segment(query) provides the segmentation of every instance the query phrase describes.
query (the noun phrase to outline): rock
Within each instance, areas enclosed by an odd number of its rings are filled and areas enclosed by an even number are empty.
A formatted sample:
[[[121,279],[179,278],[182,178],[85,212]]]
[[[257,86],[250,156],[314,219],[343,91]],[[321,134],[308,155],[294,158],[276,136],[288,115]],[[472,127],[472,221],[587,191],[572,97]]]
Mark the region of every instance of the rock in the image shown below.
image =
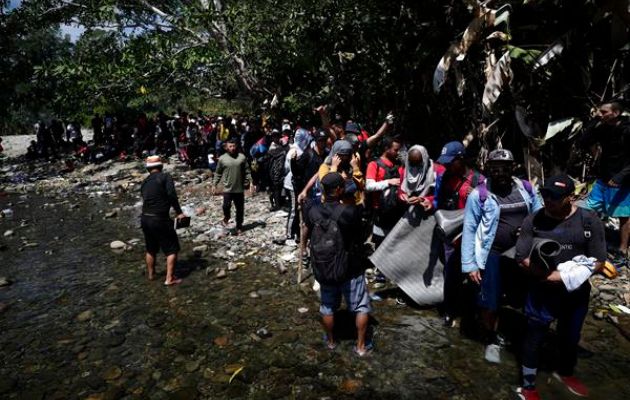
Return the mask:
[[[195,209],[195,214],[198,216],[205,214],[205,212],[208,210],[204,207],[199,207]]]
[[[295,254],[293,253],[287,253],[283,255],[282,254],[281,258],[283,261],[288,262],[295,262],[296,260]]]
[[[193,248],[193,253],[197,255],[201,255],[206,254],[209,248],[208,245],[204,245],[197,246]]]
[[[253,291],[249,293],[249,297],[252,298],[258,298],[261,296],[255,291]]]
[[[298,312],[302,314],[306,313],[310,310],[308,308],[304,307],[300,307],[299,309],[298,307]]]
[[[12,235],[14,235],[14,231],[12,230],[8,230],[4,232],[4,237],[14,236]]]
[[[0,277],[0,287],[10,286],[13,283],[9,278],[5,277]]]
[[[229,261],[227,268],[228,271],[234,271],[238,269],[238,265],[236,263],[230,262]]]
[[[602,320],[607,314],[607,310],[599,309],[597,311],[596,309],[593,313],[594,318],[598,320]]]
[[[270,332],[264,327],[262,328],[261,328],[256,331],[256,335],[261,338],[268,338],[272,336],[271,332]]]
[[[226,255],[230,257],[234,257],[236,254],[236,253],[230,250],[228,250],[227,252],[226,250]]]
[[[224,268],[220,268],[216,276],[217,278],[222,279],[226,277],[227,277],[227,273],[225,269]]]
[[[278,265],[278,271],[280,274],[284,274],[284,273],[288,272],[288,268],[283,264],[285,263],[280,262]]]
[[[208,236],[204,234],[200,234],[197,236],[192,240],[194,243],[209,242],[210,240],[209,236]]]
[[[346,379],[341,382],[341,383],[339,387],[339,390],[344,393],[349,394],[353,394],[357,393],[360,389],[362,385],[362,381],[355,379]]]
[[[601,284],[598,288],[600,291],[615,292],[619,290],[621,288],[618,288],[612,285],[606,284],[602,285]]]
[[[79,322],[84,322],[89,320],[93,317],[93,313],[91,310],[87,310],[81,313],[76,316],[76,320]]]
[[[108,381],[115,380],[121,377],[122,375],[122,371],[120,367],[116,366],[112,366],[103,372],[102,377],[104,379]]]
[[[114,211],[109,212],[105,214],[105,218],[113,218],[117,216],[118,215],[118,211],[114,210]]]
[[[110,243],[110,248],[114,250],[122,250],[126,248],[127,246],[128,245],[124,242],[117,240]]]
[[[228,345],[229,343],[229,338],[226,336],[218,336],[220,337],[216,337],[213,341],[214,344],[219,347],[224,347]]]
[[[191,373],[197,370],[198,369],[200,364],[199,361],[190,361],[185,363],[185,368],[187,372]]]
[[[616,296],[615,295],[608,292],[601,292],[599,296],[603,301],[608,302],[615,300]]]

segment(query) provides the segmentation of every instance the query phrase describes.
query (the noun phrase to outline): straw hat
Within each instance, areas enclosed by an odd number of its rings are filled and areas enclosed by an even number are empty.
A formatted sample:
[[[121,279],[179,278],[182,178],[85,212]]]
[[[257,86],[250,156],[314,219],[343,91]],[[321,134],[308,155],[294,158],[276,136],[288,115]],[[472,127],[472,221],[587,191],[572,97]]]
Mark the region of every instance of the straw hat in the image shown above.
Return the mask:
[[[150,156],[146,158],[145,163],[146,168],[151,168],[163,166],[160,156],[154,155],[155,156]]]

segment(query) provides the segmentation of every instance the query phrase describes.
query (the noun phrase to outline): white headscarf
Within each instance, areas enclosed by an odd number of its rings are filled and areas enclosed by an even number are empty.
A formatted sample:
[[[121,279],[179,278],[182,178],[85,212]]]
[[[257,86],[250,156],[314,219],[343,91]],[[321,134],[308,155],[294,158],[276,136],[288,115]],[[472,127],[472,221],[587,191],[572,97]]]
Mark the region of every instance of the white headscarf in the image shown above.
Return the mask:
[[[432,161],[429,157],[428,152],[424,146],[418,145],[414,145],[408,150],[406,159],[405,160],[405,178],[402,184],[403,191],[409,195],[425,196],[434,185],[435,178]],[[409,162],[409,154],[418,150],[422,156],[422,165],[418,166],[411,166]]]

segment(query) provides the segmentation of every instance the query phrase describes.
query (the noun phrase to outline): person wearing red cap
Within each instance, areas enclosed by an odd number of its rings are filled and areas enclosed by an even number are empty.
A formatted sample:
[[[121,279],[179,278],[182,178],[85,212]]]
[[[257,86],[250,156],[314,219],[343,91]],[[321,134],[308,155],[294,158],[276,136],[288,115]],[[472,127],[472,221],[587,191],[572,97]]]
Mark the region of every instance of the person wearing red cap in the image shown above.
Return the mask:
[[[557,266],[576,257],[585,256],[593,260],[593,271],[598,272],[606,259],[606,247],[603,224],[593,211],[577,207],[573,202],[574,182],[568,175],[558,175],[548,179],[540,192],[544,201],[544,208],[526,217],[516,244],[516,259],[532,276],[534,283],[530,286],[525,308],[525,313],[528,320],[522,359],[522,373],[523,385],[516,390],[521,400],[537,400],[541,398],[535,386],[540,348],[551,323],[556,319],[559,353],[556,362],[556,372],[552,375],[576,396],[588,396],[588,388],[573,375],[577,360],[577,350],[583,324],[588,311],[591,287],[588,279],[577,288],[570,291],[564,284]],[[531,256],[535,239],[548,239],[559,243],[560,251],[544,263],[537,257]]]
[[[171,206],[175,211],[179,220],[185,217],[179,204],[172,177],[168,174],[162,172],[163,166],[159,156],[151,156],[146,159],[145,165],[150,175],[144,180],[141,186],[141,191],[143,202],[141,220],[141,226],[145,237],[146,247],[145,260],[147,268],[147,278],[153,281],[155,273],[155,261],[157,252],[161,249],[166,256],[166,278],[164,284],[168,286],[181,283],[182,279],[175,278],[174,271],[180,246],[173,222],[169,216]]]

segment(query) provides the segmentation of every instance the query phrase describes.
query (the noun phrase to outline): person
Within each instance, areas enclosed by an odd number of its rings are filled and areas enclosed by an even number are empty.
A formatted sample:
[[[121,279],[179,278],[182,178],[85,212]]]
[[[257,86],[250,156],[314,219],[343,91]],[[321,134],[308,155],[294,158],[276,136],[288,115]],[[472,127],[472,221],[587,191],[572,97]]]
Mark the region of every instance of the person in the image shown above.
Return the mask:
[[[552,321],[557,320],[558,355],[555,359],[557,370],[552,376],[566,386],[568,390],[579,396],[588,396],[588,390],[584,384],[574,376],[581,330],[588,311],[591,287],[588,278],[591,272],[598,272],[606,259],[606,247],[603,224],[593,211],[577,207],[572,200],[575,187],[572,179],[566,175],[557,175],[548,179],[541,191],[545,207],[525,218],[516,245],[516,259],[523,268],[535,276],[543,276],[530,286],[525,309],[525,313],[528,321],[522,359],[522,373],[523,385],[516,390],[522,400],[541,399],[535,385],[541,345]],[[582,282],[573,283],[571,288],[560,269],[565,262],[579,260],[590,264],[588,274],[582,278]],[[544,264],[532,249],[536,239],[547,239],[555,241],[559,244],[559,253],[548,260],[550,270],[543,268]]]
[[[91,121],[91,125],[93,130],[93,140],[95,145],[99,145],[103,143],[103,120],[100,115],[101,114],[96,113],[95,114]]]
[[[468,195],[484,178],[481,174],[466,165],[464,158],[466,149],[462,143],[457,141],[453,141],[446,144],[442,149],[440,157],[436,161],[435,166],[436,176],[434,201],[430,209],[459,210],[464,209]],[[449,241],[443,241],[444,259],[444,324],[451,327],[455,327],[460,300],[460,294],[462,290],[461,251],[460,243],[453,243]]]
[[[302,202],[307,197],[314,200],[320,199],[320,195],[316,189],[312,190],[315,186],[315,182],[319,177],[318,172],[320,167],[328,156],[327,145],[329,138],[328,134],[323,128],[316,131],[314,139],[314,146],[310,141],[301,154],[291,160],[291,171],[293,176],[294,188],[296,194],[298,194],[298,202]]]
[[[630,238],[630,122],[622,117],[622,108],[619,102],[611,102],[600,105],[597,118],[591,126],[585,130],[583,145],[595,153],[598,153],[597,143],[602,150],[599,156],[599,171],[595,184],[586,201],[586,207],[609,217],[620,218],[620,239],[619,248],[614,253],[613,263],[617,265],[630,265],[630,255],[628,247]]]
[[[529,182],[521,180],[511,175],[514,167],[514,159],[512,153],[505,149],[497,149],[489,153],[486,165],[488,179],[472,190],[466,201],[461,251],[462,272],[469,274],[469,279],[477,285],[478,291],[477,305],[481,308],[481,313],[483,328],[483,340],[486,346],[485,359],[493,363],[500,363],[500,351],[503,345],[503,339],[497,335],[498,313],[502,292],[502,280],[505,274],[516,271],[517,267],[513,261],[500,255],[515,246],[519,228],[526,216],[542,208],[542,203]]]
[[[352,203],[356,205],[363,205],[363,197],[365,182],[363,175],[359,167],[359,160],[358,155],[354,154],[352,145],[349,141],[341,139],[335,142],[332,147],[330,154],[320,166],[318,173],[319,181],[330,172],[339,172],[344,179],[346,184],[341,202],[348,203]]]
[[[395,138],[385,138],[383,141],[383,152],[380,158],[369,163],[367,167],[365,191],[372,195],[371,204],[374,214],[374,220],[372,232],[372,240],[376,248],[381,243],[389,232],[396,224],[404,211],[398,198],[398,188],[401,183],[401,178],[403,174],[403,167],[398,164],[398,157],[401,144],[399,139]]]
[[[361,214],[358,208],[353,204],[342,204],[341,200],[345,186],[345,180],[338,172],[332,172],[325,175],[321,180],[325,198],[325,203],[307,203],[305,211],[305,222],[311,233],[311,249],[313,269],[317,276],[320,272],[321,261],[327,262],[326,257],[319,253],[320,249],[317,245],[319,241],[318,235],[322,231],[321,226],[334,221],[337,225],[340,236],[340,240],[333,241],[343,257],[339,257],[340,268],[344,271],[339,280],[334,282],[329,282],[319,277],[321,288],[321,301],[320,312],[325,333],[325,343],[328,349],[334,350],[337,345],[334,334],[334,314],[340,306],[342,294],[345,299],[348,311],[354,314],[358,334],[354,351],[359,356],[364,356],[372,350],[372,344],[366,341],[369,314],[371,310],[364,273],[359,256],[352,251],[358,244],[355,233],[361,226]]]
[[[248,163],[245,156],[238,151],[238,139],[235,138],[228,141],[226,147],[227,152],[219,157],[213,181],[213,194],[215,194],[217,185],[222,182],[224,188],[223,195],[223,213],[224,217],[222,222],[225,227],[229,224],[231,217],[231,206],[233,202],[236,210],[236,235],[242,233],[244,217],[244,191],[249,186],[251,195],[255,192],[256,188],[251,182],[251,176]]]
[[[285,165],[287,150],[286,148],[281,142],[280,132],[273,130],[271,142],[268,153],[268,167],[267,169],[270,186],[269,197],[272,212],[280,210],[282,206],[282,194],[284,183],[284,179],[286,175]]]
[[[181,283],[181,279],[177,278],[174,274],[178,253],[180,249],[178,238],[174,226],[174,222],[169,216],[170,207],[174,209],[179,220],[185,217],[179,204],[172,177],[168,174],[163,172],[163,165],[159,156],[151,156],[146,159],[145,166],[150,175],[143,181],[140,189],[143,201],[141,220],[141,226],[145,237],[146,247],[145,259],[148,279],[153,280],[155,275],[156,256],[160,249],[166,254],[166,276],[164,285],[169,286]]]

